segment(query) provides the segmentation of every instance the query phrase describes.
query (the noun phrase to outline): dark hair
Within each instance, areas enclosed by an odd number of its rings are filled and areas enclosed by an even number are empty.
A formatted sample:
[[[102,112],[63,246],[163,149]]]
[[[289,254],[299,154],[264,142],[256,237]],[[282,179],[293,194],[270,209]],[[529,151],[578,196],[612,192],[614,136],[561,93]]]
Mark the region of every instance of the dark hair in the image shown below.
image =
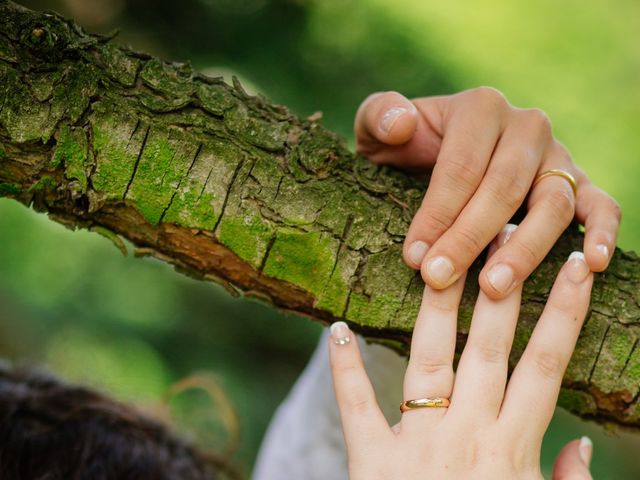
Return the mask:
[[[66,384],[49,374],[29,369],[16,369],[0,364],[0,478],[6,480],[215,480],[224,463],[180,440],[158,421],[144,416],[133,408],[86,388]]]

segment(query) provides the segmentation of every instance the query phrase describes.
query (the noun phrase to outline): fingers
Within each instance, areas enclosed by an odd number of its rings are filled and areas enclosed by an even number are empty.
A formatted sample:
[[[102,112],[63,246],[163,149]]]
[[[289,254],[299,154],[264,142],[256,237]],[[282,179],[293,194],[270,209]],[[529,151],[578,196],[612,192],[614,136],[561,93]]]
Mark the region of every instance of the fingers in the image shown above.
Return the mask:
[[[405,240],[403,253],[406,263],[413,268],[423,267],[422,271],[425,282],[434,288],[443,288],[453,283],[468,266],[460,265],[449,251],[454,250],[462,254],[463,246],[476,240],[464,238],[464,231],[454,236],[454,243],[445,250],[445,242],[435,243],[454,223],[475,192],[485,176],[492,154],[503,131],[508,108],[506,100],[493,89],[477,89],[470,92],[464,92],[458,96],[458,101],[452,103],[443,118],[443,137],[441,146],[425,197],[410,226]],[[484,234],[472,248],[476,257],[506,222],[507,217],[490,233]],[[428,258],[428,266],[421,258],[425,253]],[[427,253],[427,247],[433,247],[433,252]],[[469,232],[469,223],[465,222],[465,229]]]
[[[331,326],[330,347],[330,355],[331,369],[336,397],[341,417],[345,438],[350,454],[357,453],[358,449],[365,448],[368,441],[379,441],[392,433],[377,403],[373,388],[365,371],[358,345],[356,338],[344,322],[336,322]]]
[[[575,440],[567,444],[560,452],[554,464],[552,476],[552,480],[591,480],[592,476],[589,470],[593,447],[590,439],[585,436],[579,440]]]
[[[551,131],[548,123],[541,114],[526,110],[520,110],[511,114],[508,125],[493,153],[487,170],[473,196],[455,219],[451,227],[441,235],[429,251],[422,265],[422,273],[425,281],[435,288],[445,287],[461,272],[465,271],[514,214],[525,199],[551,139]],[[440,188],[438,184],[431,182],[430,189]],[[437,208],[432,205],[425,210]]]
[[[576,342],[588,308],[593,278],[581,252],[573,252],[557,277],[544,310],[536,326],[525,350],[510,379],[499,418],[514,431],[531,433],[536,441],[541,440],[554,411],[562,379]]]
[[[525,218],[520,224],[511,241],[487,262],[480,274],[479,281],[481,288],[488,296],[495,299],[502,298],[523,282],[542,261],[574,217],[574,195],[570,182],[559,176],[549,176],[534,186],[529,199],[529,210]],[[571,165],[567,160],[566,151],[554,147],[540,170],[544,171],[561,166],[568,171]]]
[[[404,381],[404,400],[437,397],[450,397],[453,383],[453,360],[455,351],[458,308],[464,287],[464,276],[448,289],[436,291],[425,285],[422,303],[413,332],[410,357]],[[422,408],[403,413],[402,429],[422,429],[424,425],[416,417],[430,418],[445,413],[442,409]],[[409,425],[405,426],[405,419],[411,417]]]
[[[579,175],[581,180],[576,202],[576,217],[585,227],[584,253],[588,264],[593,272],[603,272],[607,267],[615,250],[616,240],[621,218],[621,209],[617,202],[609,195],[589,182],[585,175],[580,171]]]
[[[479,293],[474,311],[468,338],[458,366],[450,410],[460,412],[456,415],[469,416],[469,421],[476,422],[493,421],[497,418],[504,395],[508,368],[508,361],[520,308],[521,287],[517,287],[504,299],[496,301],[489,298],[483,292]],[[490,251],[507,242],[515,230],[515,225],[507,225],[492,245]]]

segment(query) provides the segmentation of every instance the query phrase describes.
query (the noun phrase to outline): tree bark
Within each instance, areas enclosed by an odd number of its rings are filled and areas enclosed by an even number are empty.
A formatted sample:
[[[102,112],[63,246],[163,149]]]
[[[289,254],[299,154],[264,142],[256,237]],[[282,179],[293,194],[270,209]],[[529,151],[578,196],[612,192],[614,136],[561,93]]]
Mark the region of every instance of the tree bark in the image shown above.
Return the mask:
[[[376,167],[351,153],[337,136],[319,124],[318,118],[299,119],[283,107],[246,94],[237,81],[231,86],[193,71],[189,64],[168,63],[112,44],[108,38],[87,34],[75,24],[51,13],[35,13],[6,0],[0,0],[0,194],[30,205],[71,228],[87,228],[108,236],[123,249],[122,236],[137,246],[136,254],[156,256],[186,273],[271,302],[277,306],[325,322],[345,319],[356,331],[406,354],[423,284],[419,275],[405,266],[400,255],[404,234],[425,190],[425,182],[391,169]],[[640,429],[640,261],[634,253],[617,250],[606,274],[597,275],[590,312],[565,378],[559,403],[579,416]],[[543,306],[557,271],[572,250],[581,249],[583,238],[576,225],[571,227],[525,284],[522,309],[511,358],[512,367],[521,354]],[[460,313],[458,352],[463,347],[478,286],[479,260],[470,270]]]

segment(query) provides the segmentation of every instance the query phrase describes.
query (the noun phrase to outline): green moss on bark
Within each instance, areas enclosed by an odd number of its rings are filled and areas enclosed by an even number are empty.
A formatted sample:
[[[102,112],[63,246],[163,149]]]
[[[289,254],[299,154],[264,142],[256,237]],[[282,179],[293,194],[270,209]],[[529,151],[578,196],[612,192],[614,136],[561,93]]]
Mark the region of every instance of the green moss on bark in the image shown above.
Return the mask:
[[[278,229],[275,239],[269,253],[263,270],[264,274],[299,286],[317,297],[322,293],[326,284],[330,279],[339,245],[338,241],[328,235],[320,233],[309,233],[286,227]]]
[[[138,119],[108,111],[102,111],[99,104],[98,109],[89,119],[91,125],[93,137],[93,147],[96,157],[96,170],[92,177],[93,187],[108,200],[119,200],[123,198],[133,172],[149,126]]]
[[[85,193],[87,190],[87,171],[90,166],[87,161],[88,145],[86,135],[82,128],[75,128],[68,125],[64,125],[60,128],[56,146],[50,164],[52,168],[56,168],[62,165],[64,166],[65,176],[68,180],[76,180],[79,184],[79,188],[76,194]]]
[[[597,406],[592,396],[584,392],[570,389],[562,389],[559,395],[558,401],[558,405],[581,416],[594,415],[597,411]]]
[[[22,193],[22,189],[21,185],[13,183],[0,182],[0,196],[8,196],[10,197],[18,195]]]
[[[230,215],[224,217],[219,224],[217,235],[219,241],[241,258],[256,268],[261,265],[269,243],[273,235],[273,228],[261,218],[258,214],[247,212],[242,216]]]

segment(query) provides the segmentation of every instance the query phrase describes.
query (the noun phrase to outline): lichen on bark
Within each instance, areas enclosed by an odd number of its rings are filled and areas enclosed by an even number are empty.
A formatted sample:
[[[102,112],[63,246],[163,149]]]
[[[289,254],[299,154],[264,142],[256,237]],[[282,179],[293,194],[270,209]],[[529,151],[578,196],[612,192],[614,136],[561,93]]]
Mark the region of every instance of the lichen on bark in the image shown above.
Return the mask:
[[[343,141],[313,118],[300,119],[281,106],[247,94],[237,82],[230,86],[220,79],[203,76],[184,63],[169,63],[115,45],[107,38],[87,34],[75,24],[51,13],[37,13],[0,0],[0,194],[32,206],[64,224],[127,238],[140,248],[137,252],[154,255],[184,271],[269,300],[276,305],[324,321],[347,320],[357,331],[406,353],[422,289],[420,276],[405,266],[400,253],[405,231],[424,193],[425,182],[392,169],[374,166],[348,151]],[[640,262],[635,254],[616,251],[608,272],[597,276],[591,310],[565,378],[560,404],[584,417],[640,428]],[[540,313],[554,277],[570,251],[581,248],[582,236],[573,225],[524,286],[522,310],[510,364],[516,363]],[[469,273],[459,320],[459,349],[468,331],[481,259]]]

